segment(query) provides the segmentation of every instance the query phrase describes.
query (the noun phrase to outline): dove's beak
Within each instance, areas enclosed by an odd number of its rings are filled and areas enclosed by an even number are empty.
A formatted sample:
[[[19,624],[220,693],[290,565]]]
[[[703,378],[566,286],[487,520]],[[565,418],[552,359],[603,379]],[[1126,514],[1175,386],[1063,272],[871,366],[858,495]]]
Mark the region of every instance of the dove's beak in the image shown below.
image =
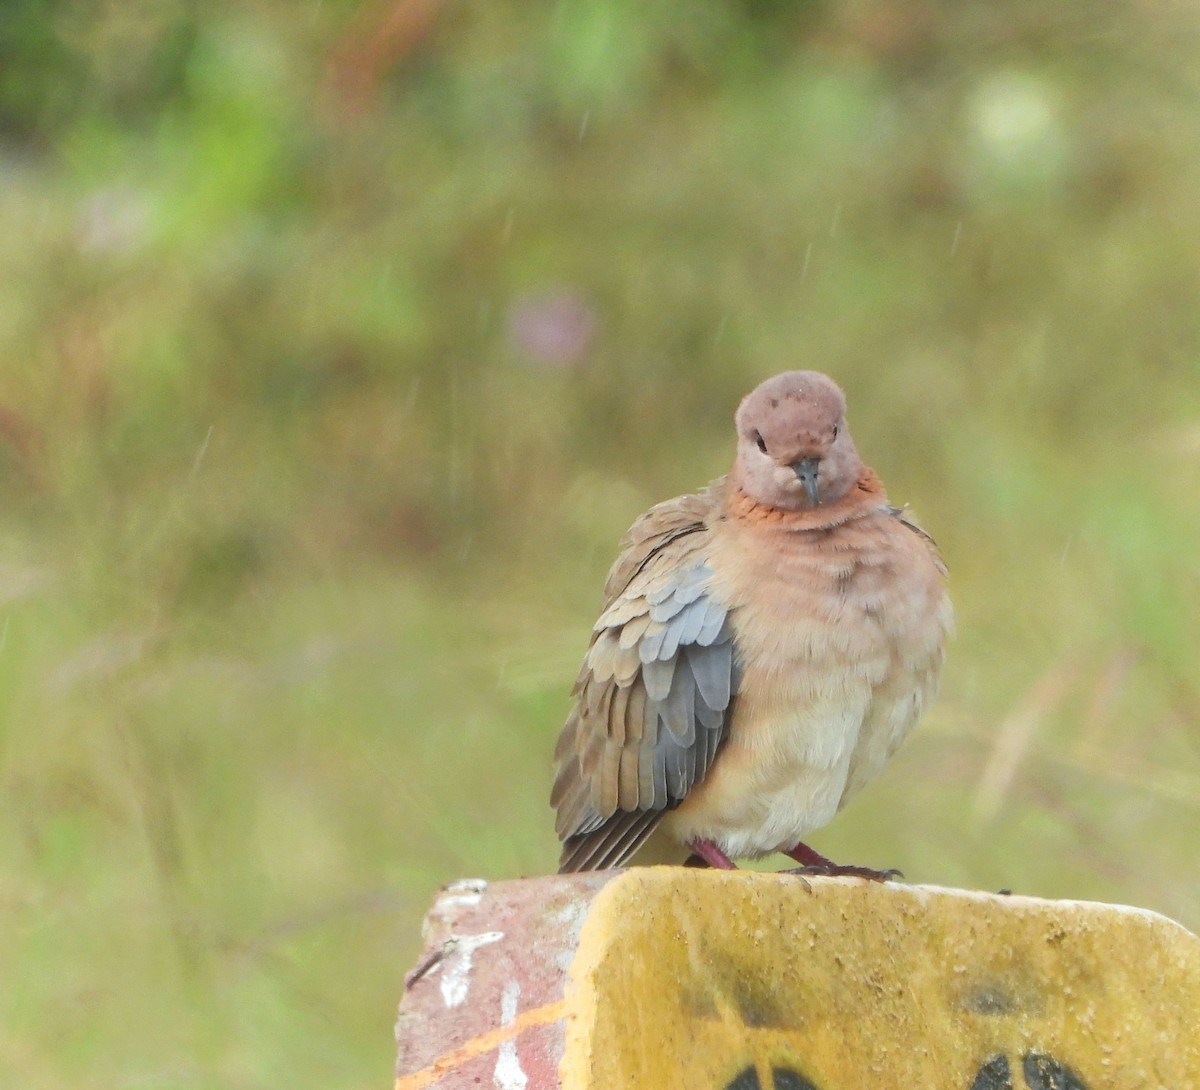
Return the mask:
[[[809,457],[791,464],[792,469],[802,484],[809,500],[814,506],[819,505],[818,478],[819,458]]]

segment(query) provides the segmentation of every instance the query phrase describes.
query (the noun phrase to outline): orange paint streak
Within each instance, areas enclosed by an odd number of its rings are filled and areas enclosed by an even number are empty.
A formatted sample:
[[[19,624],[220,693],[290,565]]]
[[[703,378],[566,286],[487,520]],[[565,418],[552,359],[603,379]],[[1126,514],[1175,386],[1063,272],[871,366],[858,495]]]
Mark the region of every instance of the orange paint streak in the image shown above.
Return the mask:
[[[421,1090],[455,1069],[517,1036],[529,1028],[554,1022],[563,1017],[567,1011],[567,1001],[560,1000],[521,1013],[512,1022],[489,1031],[444,1054],[431,1064],[413,1073],[397,1078],[393,1090]]]

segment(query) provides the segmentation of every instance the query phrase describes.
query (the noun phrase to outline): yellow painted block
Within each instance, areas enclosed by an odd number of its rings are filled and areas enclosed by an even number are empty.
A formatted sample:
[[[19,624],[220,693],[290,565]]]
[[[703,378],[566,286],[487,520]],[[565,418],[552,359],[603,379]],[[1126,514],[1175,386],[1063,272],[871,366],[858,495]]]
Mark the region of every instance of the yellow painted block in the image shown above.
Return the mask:
[[[1197,1090],[1200,1086],[1200,940],[1175,923],[1150,912],[1093,903],[1053,901],[847,879],[809,879],[809,888],[793,876],[648,867],[629,870],[598,892],[583,927],[568,989],[570,1017],[560,1075],[563,1090],[665,1090],[676,1087],[722,1090],[943,1090]]]

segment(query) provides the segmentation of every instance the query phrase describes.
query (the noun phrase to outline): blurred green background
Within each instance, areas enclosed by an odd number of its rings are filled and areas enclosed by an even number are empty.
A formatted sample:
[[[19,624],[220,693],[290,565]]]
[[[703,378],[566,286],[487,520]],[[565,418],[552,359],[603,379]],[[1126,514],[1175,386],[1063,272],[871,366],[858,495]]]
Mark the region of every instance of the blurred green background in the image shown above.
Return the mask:
[[[737,399],[766,375],[796,366],[828,370],[847,388],[858,447],[941,542],[960,619],[939,704],[885,774],[813,843],[836,858],[902,868],[910,880],[1139,903],[1200,929],[1197,538],[1200,534],[1200,11],[1164,1],[1052,4],[1030,0],[579,0],[224,2],[6,0],[0,12],[0,852],[0,1082],[19,1086],[379,1088],[390,1084],[394,1010],[432,891],[447,879],[548,873],[557,858],[547,801],[552,747],[618,537],[643,508],[726,470]]]

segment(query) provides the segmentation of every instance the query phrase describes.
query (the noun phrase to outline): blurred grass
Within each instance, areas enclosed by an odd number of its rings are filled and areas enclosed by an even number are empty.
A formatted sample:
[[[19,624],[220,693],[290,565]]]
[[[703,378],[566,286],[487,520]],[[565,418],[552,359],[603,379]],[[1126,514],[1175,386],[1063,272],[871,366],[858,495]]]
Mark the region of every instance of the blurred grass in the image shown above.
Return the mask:
[[[910,879],[1140,903],[1200,928],[1194,832],[1200,800],[1197,541],[1200,536],[1200,407],[1196,297],[1200,250],[1199,15],[1170,4],[712,2],[515,4],[109,5],[11,0],[0,32],[0,737],[2,897],[0,1063],[7,1084],[380,1087],[390,1078],[390,1023],[431,891],[454,876],[539,874],[553,868],[548,758],[617,538],[640,509],[725,471],[736,399],[765,375],[796,365],[829,370],[848,388],[858,445],[939,539],[951,568],[960,624],[940,703],[888,770],[816,843],[833,856],[904,868]]]

